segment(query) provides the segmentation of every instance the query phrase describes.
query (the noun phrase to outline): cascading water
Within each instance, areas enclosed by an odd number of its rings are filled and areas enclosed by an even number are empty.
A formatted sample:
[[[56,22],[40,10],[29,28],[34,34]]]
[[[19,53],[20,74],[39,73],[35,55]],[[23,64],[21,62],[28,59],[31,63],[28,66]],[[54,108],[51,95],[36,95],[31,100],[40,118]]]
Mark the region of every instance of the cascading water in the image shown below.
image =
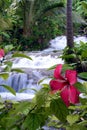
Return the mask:
[[[13,59],[13,64],[12,68],[19,68],[23,69],[26,73],[10,73],[8,80],[4,80],[0,78],[0,84],[5,84],[10,86],[15,89],[16,93],[17,92],[16,96],[12,95],[12,94],[7,92],[3,87],[0,87],[0,94],[2,98],[9,99],[18,100],[33,99],[31,98],[35,96],[34,95],[35,91],[33,89],[39,90],[41,87],[42,86],[38,85],[38,81],[44,78],[45,77],[47,77],[47,80],[44,80],[44,82],[49,82],[49,80],[48,76],[52,76],[53,71],[49,71],[46,69],[56,64],[63,63],[64,63],[61,58],[57,58],[62,54],[62,51],[66,45],[66,37],[64,36],[60,36],[62,37],[58,37],[50,41],[50,47],[42,51],[33,52],[25,53],[28,55],[33,59],[32,61],[25,58],[19,58]],[[75,42],[79,43],[80,41],[87,42],[87,38],[85,37],[77,36],[79,37],[74,37]],[[19,93],[21,89],[25,89],[26,90],[22,93]]]

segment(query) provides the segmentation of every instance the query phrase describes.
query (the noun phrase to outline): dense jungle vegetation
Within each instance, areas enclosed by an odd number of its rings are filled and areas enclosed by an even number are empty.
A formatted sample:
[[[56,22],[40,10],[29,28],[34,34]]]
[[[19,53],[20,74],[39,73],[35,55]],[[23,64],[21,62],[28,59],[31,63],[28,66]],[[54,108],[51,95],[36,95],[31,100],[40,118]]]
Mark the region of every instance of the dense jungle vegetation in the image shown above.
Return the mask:
[[[14,45],[15,49],[22,50],[29,50],[27,51],[36,50],[42,50],[47,47],[49,46],[49,41],[59,35],[66,35],[66,0],[54,0],[56,1],[50,0],[40,0],[42,1],[36,0],[1,0],[0,3],[0,46],[3,47],[8,44],[10,44]],[[72,8],[73,12],[73,25],[74,35],[87,35],[87,11],[87,0],[73,0],[73,4]]]
[[[82,83],[78,81],[78,77],[82,78],[87,80],[87,43],[74,44],[73,40],[73,36],[82,35],[87,36],[87,0],[0,0],[0,56],[1,60],[0,67],[6,66],[0,73],[0,78],[6,80],[11,72],[15,71],[18,73],[26,73],[19,69],[12,69],[12,63],[9,59],[4,59],[8,51],[13,51],[12,58],[23,57],[21,58],[26,58],[29,60],[33,60],[28,56],[21,53],[25,51],[40,50],[49,47],[49,41],[57,36],[66,35],[67,41],[67,47],[63,51],[61,58],[65,60],[64,64],[59,64],[51,67],[49,70],[54,69],[54,72],[49,83],[50,84],[43,84],[41,89],[39,91],[35,90],[35,94],[32,100],[25,101],[21,101],[3,100],[0,95],[0,130],[45,130],[49,129],[62,130],[87,130],[87,82],[85,81]],[[15,90],[10,86],[5,85],[0,83],[0,86],[2,86],[10,92],[11,94],[16,95]],[[39,84],[45,79],[41,79],[38,84]]]

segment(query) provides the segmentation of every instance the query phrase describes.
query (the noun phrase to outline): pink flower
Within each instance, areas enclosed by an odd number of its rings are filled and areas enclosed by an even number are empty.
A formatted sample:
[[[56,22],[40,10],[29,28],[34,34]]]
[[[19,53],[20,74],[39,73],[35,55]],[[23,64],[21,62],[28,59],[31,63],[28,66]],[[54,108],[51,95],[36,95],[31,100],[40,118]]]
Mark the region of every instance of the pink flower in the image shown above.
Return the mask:
[[[77,81],[77,72],[74,70],[66,70],[65,75],[66,76],[62,76],[61,74],[62,68],[62,64],[58,64],[60,65],[57,65],[54,71],[54,79],[50,81],[51,92],[54,93],[60,90],[60,95],[62,99],[68,108],[69,105],[70,107],[70,103],[74,104],[79,103],[79,96],[80,92],[78,91],[76,87],[74,87],[74,85]]]
[[[4,57],[5,55],[4,50],[2,49],[0,49],[0,58]]]

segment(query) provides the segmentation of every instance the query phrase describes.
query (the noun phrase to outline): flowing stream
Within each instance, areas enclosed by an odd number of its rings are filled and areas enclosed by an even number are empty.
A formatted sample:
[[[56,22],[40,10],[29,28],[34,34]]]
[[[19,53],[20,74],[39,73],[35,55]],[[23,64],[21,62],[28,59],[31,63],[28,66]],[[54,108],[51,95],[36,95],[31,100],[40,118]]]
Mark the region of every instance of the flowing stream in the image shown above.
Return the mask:
[[[45,78],[47,79],[42,82],[45,83],[49,83],[50,79],[50,78],[48,77],[53,75],[53,71],[52,70],[48,71],[47,69],[52,66],[56,64],[63,63],[65,62],[58,56],[62,55],[62,51],[66,46],[66,37],[64,36],[59,36],[61,37],[56,37],[56,38],[50,41],[50,47],[42,51],[26,52],[24,53],[28,55],[33,59],[31,60],[29,60],[25,58],[17,58],[13,59],[13,64],[12,68],[19,68],[23,69],[26,73],[20,73],[14,72],[10,73],[8,80],[2,80],[4,79],[0,78],[0,84],[5,84],[12,87],[16,92],[16,96],[15,96],[10,93],[5,89],[1,86],[0,89],[0,94],[3,99],[11,99],[20,101],[21,100],[28,100],[33,98],[35,93],[34,89],[38,90],[43,86],[38,84],[38,83],[41,79]],[[87,38],[83,36],[76,36],[78,37],[74,37],[74,40],[78,45],[80,41],[87,42]],[[18,92],[23,89],[25,89],[26,90],[21,93]],[[8,60],[8,55],[7,58]]]

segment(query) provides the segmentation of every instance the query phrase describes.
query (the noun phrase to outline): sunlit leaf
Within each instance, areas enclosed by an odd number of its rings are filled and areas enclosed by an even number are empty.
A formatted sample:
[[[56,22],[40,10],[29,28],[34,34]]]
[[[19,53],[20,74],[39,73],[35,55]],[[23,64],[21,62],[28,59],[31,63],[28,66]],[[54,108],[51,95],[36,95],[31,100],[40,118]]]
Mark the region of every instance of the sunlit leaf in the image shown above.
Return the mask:
[[[50,70],[55,69],[55,68],[57,65],[58,64],[54,65],[47,69]]]
[[[66,55],[63,55],[59,58],[66,59],[76,58],[76,55],[74,54],[70,54]]]
[[[79,115],[75,114],[75,116],[73,113],[72,115],[68,115],[67,118],[67,120],[70,124],[71,125],[75,123],[75,122],[79,120]]]
[[[15,110],[11,112],[13,114],[24,113],[28,108],[29,110],[31,102],[24,101],[18,104],[15,104]]]
[[[27,59],[32,60],[32,58],[24,54],[20,53],[15,53],[11,56],[14,58],[18,57],[27,58]]]
[[[50,89],[49,84],[42,84],[42,86]]]
[[[87,11],[87,1],[82,1],[82,5]]]
[[[9,73],[2,72],[4,73],[0,73],[0,77],[6,80],[9,76]]]
[[[25,72],[21,69],[15,68],[10,70],[13,72],[14,71],[19,73],[23,73]]]
[[[34,88],[31,88],[31,90],[35,91],[33,92],[38,92],[38,90]]]
[[[44,78],[40,80],[39,79],[38,84],[42,83],[45,79],[46,79],[48,78]]]
[[[0,109],[4,108],[6,106],[4,104],[0,104]]]
[[[12,67],[12,62],[10,61],[5,61],[4,63],[10,67]]]
[[[37,83],[44,86],[43,84],[49,84],[50,80],[54,77],[46,77],[42,79]]]
[[[5,72],[10,72],[12,67],[12,62],[10,61],[5,61],[4,63],[6,66],[4,69]]]
[[[15,90],[11,87],[3,84],[0,84],[0,86],[2,86],[14,95],[16,95],[16,94]]]
[[[6,54],[7,53],[13,49],[15,47],[11,44],[10,45],[6,45],[4,48]]]
[[[81,57],[82,55],[82,58],[87,58],[87,49],[85,49],[82,53]]]

